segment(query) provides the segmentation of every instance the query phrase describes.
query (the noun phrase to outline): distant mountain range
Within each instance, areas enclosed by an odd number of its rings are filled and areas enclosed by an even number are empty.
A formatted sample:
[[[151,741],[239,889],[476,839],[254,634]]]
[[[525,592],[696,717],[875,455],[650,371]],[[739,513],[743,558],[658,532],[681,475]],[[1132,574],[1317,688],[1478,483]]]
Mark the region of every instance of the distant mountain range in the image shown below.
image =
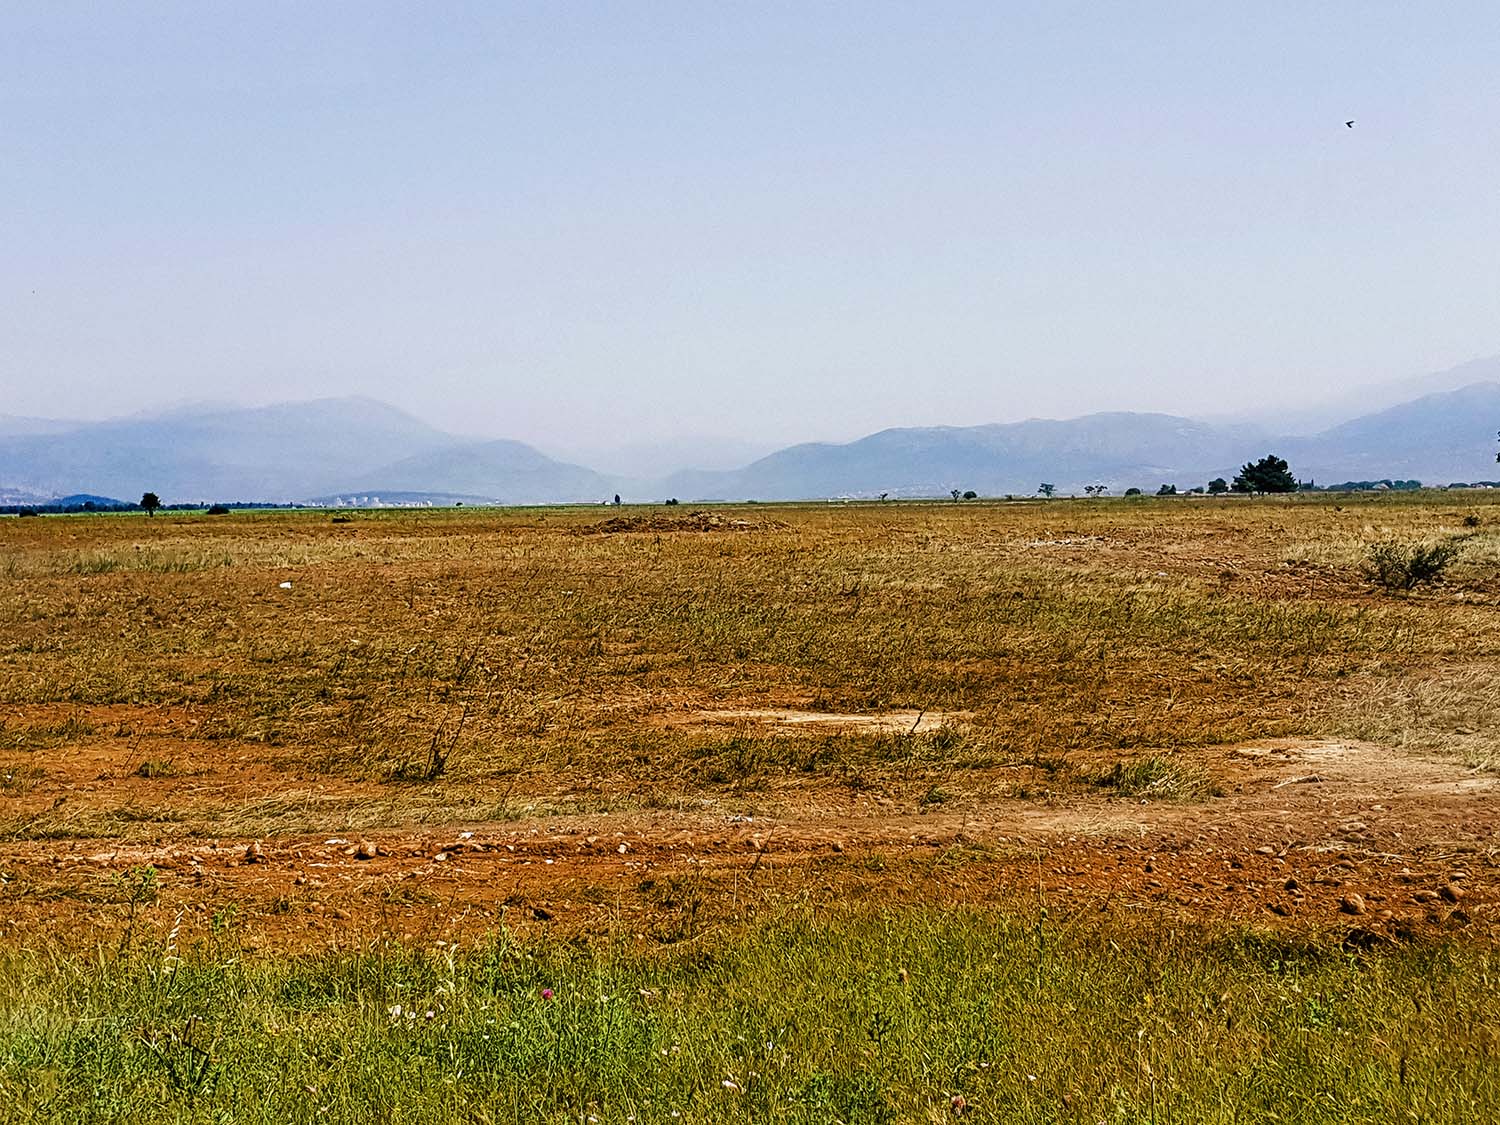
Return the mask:
[[[1245,425],[1216,424],[1158,413],[1099,413],[1064,421],[1034,420],[1007,424],[889,429],[845,444],[791,445],[733,470],[685,470],[653,482],[622,478],[558,460],[515,440],[476,441],[444,433],[389,405],[363,398],[330,399],[246,409],[203,407],[91,424],[0,417],[0,503],[33,503],[79,492],[135,499],[149,489],[168,503],[241,500],[363,503],[484,502],[519,504],[603,501],[618,493],[628,500],[722,500],[945,495],[955,488],[993,495],[1033,493],[1044,480],[1066,494],[1098,482],[1117,492],[1132,486],[1153,492],[1163,482],[1191,488],[1217,476],[1231,477],[1245,461],[1273,452],[1287,459],[1298,478],[1323,483],[1401,477],[1436,484],[1500,477],[1494,458],[1500,419],[1500,381],[1483,381],[1421,397],[1343,422],[1311,435],[1275,437]]]

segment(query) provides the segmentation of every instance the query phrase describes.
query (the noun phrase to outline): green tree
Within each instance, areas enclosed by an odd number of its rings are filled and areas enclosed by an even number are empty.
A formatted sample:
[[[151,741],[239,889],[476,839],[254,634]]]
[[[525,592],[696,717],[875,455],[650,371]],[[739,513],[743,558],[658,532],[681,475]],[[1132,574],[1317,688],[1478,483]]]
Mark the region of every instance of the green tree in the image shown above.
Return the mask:
[[[161,507],[161,502],[158,496],[153,492],[145,492],[142,497],[139,506],[147,512],[148,516],[154,516],[154,511]]]
[[[1292,474],[1286,461],[1269,453],[1265,458],[1245,465],[1234,479],[1232,487],[1235,492],[1246,493],[1289,493],[1297,490],[1298,482]]]
[[[1046,498],[1051,498],[1054,494],[1056,490],[1055,484],[1045,482],[1040,484],[1037,490],[1039,494]]]
[[[1217,495],[1229,492],[1229,483],[1222,477],[1218,477],[1208,482],[1207,492],[1212,495]]]
[[[1173,484],[1167,484],[1163,483],[1160,487],[1156,495],[1159,496],[1168,496],[1177,495],[1177,487]]]

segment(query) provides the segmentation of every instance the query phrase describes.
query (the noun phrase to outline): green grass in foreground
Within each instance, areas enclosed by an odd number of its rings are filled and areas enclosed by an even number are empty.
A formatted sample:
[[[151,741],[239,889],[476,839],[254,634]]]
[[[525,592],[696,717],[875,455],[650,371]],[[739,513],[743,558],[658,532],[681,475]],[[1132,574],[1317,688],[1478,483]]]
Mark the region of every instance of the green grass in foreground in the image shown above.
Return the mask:
[[[910,912],[771,922],[713,947],[647,952],[606,943],[518,945],[500,935],[479,949],[423,951],[386,946],[301,958],[273,958],[210,945],[172,957],[144,949],[90,961],[19,952],[0,960],[0,1121],[493,1122],[933,1121],[953,1118],[955,1094],[968,1102],[967,1120],[1017,1122],[1467,1122],[1500,1120],[1495,952],[1478,945],[1415,946],[1363,954],[1251,935],[1048,924],[974,913]]]

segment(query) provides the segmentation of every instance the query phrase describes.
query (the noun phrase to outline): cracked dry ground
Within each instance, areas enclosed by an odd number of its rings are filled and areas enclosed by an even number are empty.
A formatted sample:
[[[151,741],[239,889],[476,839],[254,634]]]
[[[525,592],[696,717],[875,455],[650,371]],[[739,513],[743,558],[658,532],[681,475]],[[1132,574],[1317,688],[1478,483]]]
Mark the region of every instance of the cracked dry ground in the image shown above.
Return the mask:
[[[1126,920],[1134,913],[1344,935],[1361,946],[1451,930],[1492,936],[1500,916],[1495,775],[1362,742],[1339,740],[1268,740],[1202,753],[1221,795],[1194,802],[1074,795],[1022,799],[986,795],[983,777],[966,777],[967,791],[902,799],[829,788],[795,789],[778,796],[775,816],[732,813],[710,800],[688,808],[451,824],[427,830],[123,843],[92,839],[11,840],[0,845],[6,943],[65,933],[82,942],[113,940],[126,923],[129,879],[148,864],[158,872],[148,911],[156,924],[208,929],[232,919],[235,938],[248,947],[306,949],[378,940],[456,941],[504,926],[516,934],[624,934],[643,942],[693,942],[757,914],[795,904],[980,905],[1060,917],[1098,911]],[[180,801],[194,792],[285,793],[285,781],[231,761],[176,783]],[[76,760],[74,772],[28,794],[33,806],[91,799],[84,774],[108,764],[108,743]]]

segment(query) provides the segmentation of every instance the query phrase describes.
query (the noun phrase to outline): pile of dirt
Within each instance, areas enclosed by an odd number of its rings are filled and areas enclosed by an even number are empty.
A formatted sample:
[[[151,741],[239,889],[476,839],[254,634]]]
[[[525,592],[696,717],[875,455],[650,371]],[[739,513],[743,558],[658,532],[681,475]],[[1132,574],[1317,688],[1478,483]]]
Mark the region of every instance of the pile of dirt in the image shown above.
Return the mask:
[[[719,514],[695,510],[685,515],[642,515],[618,516],[581,528],[581,534],[709,532],[761,532],[786,529],[788,525],[780,521],[770,520],[759,521],[726,517]]]

